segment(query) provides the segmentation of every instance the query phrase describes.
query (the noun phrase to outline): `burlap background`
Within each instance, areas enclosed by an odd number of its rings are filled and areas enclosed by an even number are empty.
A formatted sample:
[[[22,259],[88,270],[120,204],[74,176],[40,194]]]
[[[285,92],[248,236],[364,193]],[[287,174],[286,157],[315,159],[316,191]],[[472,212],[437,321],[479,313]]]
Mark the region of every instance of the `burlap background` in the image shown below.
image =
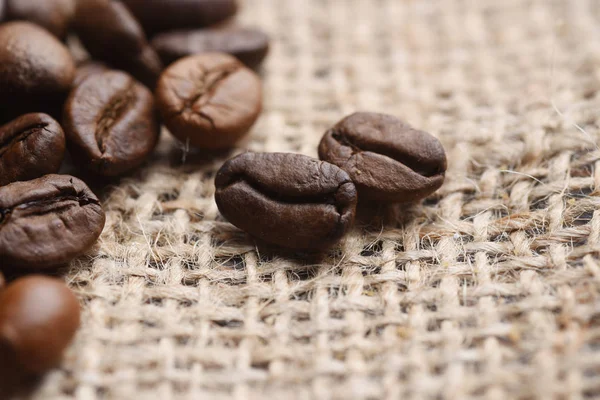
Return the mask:
[[[256,251],[251,240],[220,218],[213,197],[213,175],[228,155],[186,154],[166,135],[151,165],[104,193],[108,222],[99,247],[74,265],[67,278],[85,304],[83,326],[62,367],[48,376],[34,397],[41,399],[277,399],[292,398],[513,399],[576,399],[600,397],[600,152],[597,146],[600,116],[600,0],[245,0],[241,19],[269,30],[275,41],[265,72],[265,111],[245,147],[257,151],[292,151],[314,156],[324,129],[355,109],[392,113],[439,137],[447,148],[450,164],[447,182],[439,193],[413,209],[382,210],[368,225],[355,229],[338,249],[321,262],[288,258]]]

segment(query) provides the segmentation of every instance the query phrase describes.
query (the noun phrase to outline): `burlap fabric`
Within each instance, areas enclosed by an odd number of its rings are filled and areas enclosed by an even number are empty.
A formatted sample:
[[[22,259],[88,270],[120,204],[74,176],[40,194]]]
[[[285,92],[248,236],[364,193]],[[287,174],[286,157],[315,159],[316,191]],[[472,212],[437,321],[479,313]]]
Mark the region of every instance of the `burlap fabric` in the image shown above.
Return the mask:
[[[221,217],[213,200],[215,172],[230,154],[208,155],[188,152],[166,135],[149,166],[103,192],[108,224],[96,249],[73,265],[67,279],[84,303],[83,326],[61,369],[50,374],[33,397],[40,399],[276,399],[299,398],[346,399],[576,399],[600,397],[600,152],[597,146],[600,118],[600,2],[596,0],[245,0],[241,19],[271,32],[274,46],[265,68],[265,111],[247,143],[234,151],[290,151],[314,156],[323,131],[355,109],[392,113],[440,138],[449,153],[449,172],[445,186],[419,206],[370,211],[339,247],[320,261],[265,252]]]

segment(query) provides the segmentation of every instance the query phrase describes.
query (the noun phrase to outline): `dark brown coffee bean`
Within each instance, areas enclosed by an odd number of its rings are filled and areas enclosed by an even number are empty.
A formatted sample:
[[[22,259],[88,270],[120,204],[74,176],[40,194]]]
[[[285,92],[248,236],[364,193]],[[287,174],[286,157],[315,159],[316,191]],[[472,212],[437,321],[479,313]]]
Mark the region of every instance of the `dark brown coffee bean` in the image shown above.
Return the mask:
[[[117,68],[122,69],[130,73],[137,79],[149,87],[153,88],[162,70],[162,64],[158,56],[148,43],[144,32],[142,28],[129,11],[121,2],[109,0],[78,0],[75,22],[75,29],[81,41],[85,47],[94,58],[108,63]]]
[[[146,31],[150,34],[162,31],[189,28],[198,28],[218,23],[234,15],[237,11],[237,5],[235,0],[124,0],[124,2],[141,23]]]
[[[41,26],[59,38],[64,38],[69,28],[75,13],[75,0],[6,0],[6,16],[8,20],[24,20],[29,21]]]
[[[251,28],[230,27],[222,29],[210,29],[167,32],[156,36],[152,41],[152,44],[166,66],[180,58],[196,54],[210,52],[218,52],[227,53],[234,56],[251,69],[256,69],[262,62],[269,51],[269,37],[261,30]]]
[[[154,149],[159,137],[159,125],[154,110],[154,102],[152,93],[126,73],[119,71],[107,71],[89,77],[73,90],[65,105],[64,124],[69,150],[75,161],[94,172],[103,176],[115,176],[123,174],[141,165]]]
[[[226,162],[217,174],[215,182],[216,186],[215,198],[220,212],[235,226],[266,242],[288,248],[313,250],[326,248],[337,242],[351,226],[354,220],[357,196],[355,187],[347,173],[334,165],[297,154],[275,153],[245,153]]]
[[[206,53],[179,60],[164,71],[157,86],[156,95],[156,103],[165,123],[173,135],[182,141],[198,148],[214,149],[231,147],[244,135],[248,132],[257,119],[262,109],[262,86],[258,76],[232,56],[220,53]]]
[[[75,78],[73,82],[73,87],[77,86],[90,76],[98,74],[109,71],[109,68],[105,64],[92,61],[84,63],[77,67]]]
[[[319,147],[319,155],[321,159],[337,165],[348,173],[358,188],[359,197],[384,202],[405,202],[419,200],[434,192],[443,184],[447,163],[444,149],[439,141],[428,133],[414,129],[393,116],[381,114],[360,112],[350,115],[336,125],[324,135]]]
[[[65,138],[63,130],[56,121],[46,114],[36,113],[23,115],[0,128],[0,187],[12,182],[29,180],[37,178],[47,174],[55,173],[59,170],[64,157],[65,149]]]
[[[89,249],[97,240],[104,226],[105,215],[98,199],[84,183],[78,179],[67,175],[48,175],[41,178],[24,182],[16,182],[0,188],[0,266],[11,266],[16,268],[39,269],[59,267],[66,264]]]
[[[68,287],[60,280],[48,277],[32,275],[17,280],[8,285],[0,294],[0,367],[19,369],[31,374],[43,374],[60,363],[64,352],[74,337],[80,323],[80,306],[78,300]]]
[[[0,111],[3,115],[3,119],[11,119],[28,112],[57,112],[56,108],[60,108],[71,86],[75,73],[75,66],[72,58],[67,48],[53,36],[44,29],[31,23],[18,21],[5,23],[0,26]]]

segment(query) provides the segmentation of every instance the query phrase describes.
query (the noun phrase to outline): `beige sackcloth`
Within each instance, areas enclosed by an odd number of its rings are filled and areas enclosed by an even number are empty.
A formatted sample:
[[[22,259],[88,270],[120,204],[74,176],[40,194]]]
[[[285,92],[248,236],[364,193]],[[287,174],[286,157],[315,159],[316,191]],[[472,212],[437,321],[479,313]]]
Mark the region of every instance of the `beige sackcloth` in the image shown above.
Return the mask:
[[[61,367],[48,375],[32,398],[96,400],[105,399],[581,399],[600,398],[600,151],[598,145],[600,118],[600,0],[244,0],[240,20],[270,32],[274,43],[264,70],[264,112],[245,143],[230,153],[208,155],[189,152],[165,133],[155,156],[146,167],[101,192],[108,220],[98,245],[71,266],[66,278],[83,303],[83,324]],[[215,173],[227,158],[244,150],[297,152],[315,157],[322,133],[341,118],[357,110],[391,113],[441,139],[448,153],[449,167],[445,186],[420,205],[379,210],[364,217],[339,246],[320,261],[265,252],[220,216],[213,197]]]

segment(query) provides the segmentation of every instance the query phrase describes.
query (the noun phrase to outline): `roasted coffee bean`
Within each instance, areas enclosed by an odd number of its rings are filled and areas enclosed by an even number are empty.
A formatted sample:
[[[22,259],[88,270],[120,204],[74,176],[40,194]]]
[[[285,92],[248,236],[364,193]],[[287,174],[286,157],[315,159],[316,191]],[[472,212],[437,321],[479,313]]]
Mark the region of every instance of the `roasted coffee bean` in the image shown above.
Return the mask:
[[[262,86],[258,76],[232,56],[220,53],[206,53],[179,60],[164,71],[157,86],[156,101],[165,123],[173,135],[182,141],[198,148],[213,149],[232,147],[250,129],[257,119],[262,109]]]
[[[414,129],[393,116],[381,114],[360,112],[350,115],[337,124],[324,135],[319,147],[319,155],[321,159],[337,165],[348,173],[356,185],[361,198],[384,202],[406,202],[419,200],[434,192],[443,184],[447,165],[445,152],[440,142],[428,133]]]
[[[141,23],[148,34],[164,31],[187,28],[198,28],[218,23],[234,15],[237,11],[237,5],[235,0],[124,0],[124,2]]]
[[[154,87],[162,69],[162,64],[158,56],[148,43],[144,32],[142,28],[129,11],[121,2],[109,0],[78,0],[75,22],[75,29],[81,41],[85,47],[94,58],[108,63],[117,68],[131,73],[135,78],[151,88]]]
[[[0,368],[14,368],[30,374],[41,374],[58,365],[62,358],[64,352],[74,337],[80,323],[80,306],[78,300],[68,287],[60,280],[43,276],[31,275],[17,280],[8,285],[0,294]]]
[[[75,73],[75,65],[67,48],[46,30],[28,22],[17,21],[4,23],[0,27],[0,111],[4,120],[8,120],[29,112],[43,112],[56,113],[64,101],[72,83]]]
[[[98,199],[84,183],[78,179],[68,175],[48,175],[41,178],[24,182],[16,182],[0,188],[0,266],[10,266],[21,269],[42,269],[63,266],[89,249],[97,240],[104,226],[105,215]]]
[[[90,76],[102,73],[108,71],[109,69],[105,64],[93,61],[89,61],[78,66],[73,84],[73,88],[77,86]]]
[[[218,172],[215,180],[216,188],[215,198],[220,212],[235,226],[266,242],[293,249],[319,250],[336,243],[351,226],[354,220],[357,197],[356,189],[347,173],[334,165],[297,154],[275,153],[245,153],[226,162]]]
[[[67,143],[74,160],[79,164],[102,176],[115,176],[123,174],[141,165],[154,149],[159,137],[159,124],[154,111],[154,102],[152,93],[126,73],[119,71],[108,71],[90,76],[74,89],[65,104],[64,127],[67,137]]]
[[[64,38],[69,28],[75,13],[75,0],[6,0],[6,16],[8,20],[27,20],[43,27],[59,38]]]
[[[48,115],[39,113],[23,115],[0,128],[0,187],[12,182],[29,180],[37,178],[47,174],[55,173],[59,170],[64,157],[65,149],[65,138],[64,133],[60,125]]]
[[[269,51],[269,37],[263,31],[251,28],[229,27],[225,28],[167,32],[158,35],[152,40],[152,44],[166,66],[180,58],[196,54],[210,52],[218,52],[227,53],[234,56],[251,69],[256,69],[262,62]]]

